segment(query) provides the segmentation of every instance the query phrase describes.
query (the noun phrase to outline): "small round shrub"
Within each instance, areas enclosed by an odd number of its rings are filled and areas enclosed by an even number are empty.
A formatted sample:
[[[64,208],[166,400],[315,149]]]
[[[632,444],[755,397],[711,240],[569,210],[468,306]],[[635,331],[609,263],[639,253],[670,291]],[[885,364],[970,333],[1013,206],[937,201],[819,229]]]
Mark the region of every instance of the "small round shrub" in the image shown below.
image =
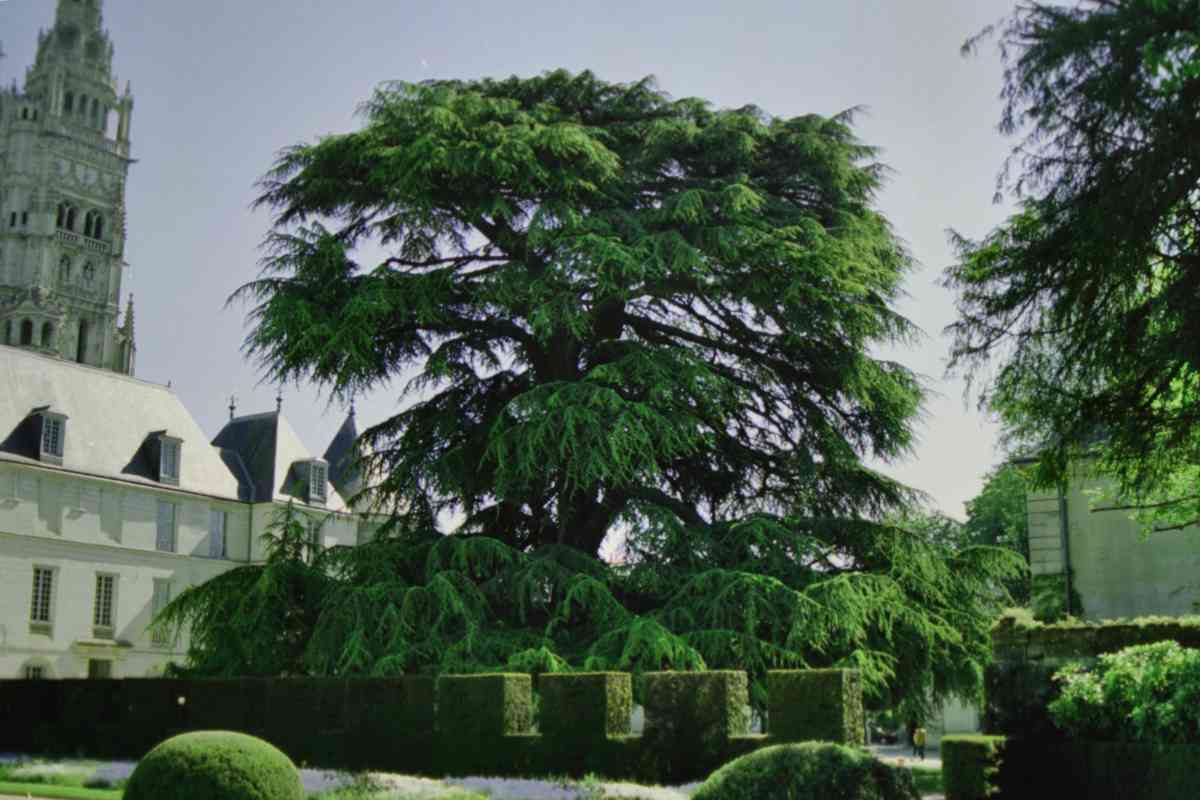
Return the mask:
[[[163,741],[151,750],[136,766],[124,790],[124,800],[303,800],[305,794],[299,773],[288,756],[264,740],[241,733],[226,731],[196,731],[182,734]]]
[[[865,751],[827,742],[810,741],[764,747],[733,760],[714,771],[692,796],[692,800],[742,800],[749,797],[758,800],[896,800],[919,800],[913,777],[908,770],[891,767]]]

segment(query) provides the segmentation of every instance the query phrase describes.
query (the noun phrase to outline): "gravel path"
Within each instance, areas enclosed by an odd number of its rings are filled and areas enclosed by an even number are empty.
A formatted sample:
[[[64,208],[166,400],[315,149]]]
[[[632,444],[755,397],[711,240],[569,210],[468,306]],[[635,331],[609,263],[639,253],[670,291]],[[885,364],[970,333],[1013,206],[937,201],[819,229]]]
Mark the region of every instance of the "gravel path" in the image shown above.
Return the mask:
[[[470,777],[433,779],[392,773],[372,773],[376,778],[420,800],[437,800],[453,789],[464,789],[490,795],[490,800],[577,800],[581,791],[548,781],[491,777]],[[609,797],[634,796],[648,800],[687,800],[701,784],[697,782],[675,787],[648,786],[621,782],[606,782],[601,785]],[[898,746],[874,746],[870,748],[878,757],[890,763],[905,765],[920,764],[928,767],[941,768],[940,753],[929,751],[924,761],[912,758],[910,749]],[[316,792],[346,784],[350,779],[345,774],[322,770],[302,769],[300,774],[307,792]],[[128,777],[135,765],[133,761],[95,762],[94,776],[113,781]],[[79,772],[82,764],[39,764],[33,772]],[[19,756],[0,754],[0,763],[24,760]],[[925,795],[922,800],[944,800],[944,795]],[[0,795],[0,800],[26,800],[26,798]]]

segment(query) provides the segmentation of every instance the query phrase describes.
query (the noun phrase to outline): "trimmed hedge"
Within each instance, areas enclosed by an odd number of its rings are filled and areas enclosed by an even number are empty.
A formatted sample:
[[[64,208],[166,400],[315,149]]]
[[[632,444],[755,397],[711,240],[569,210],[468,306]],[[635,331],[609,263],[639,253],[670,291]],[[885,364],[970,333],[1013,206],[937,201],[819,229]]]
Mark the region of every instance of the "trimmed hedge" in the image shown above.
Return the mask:
[[[654,771],[664,784],[685,783],[712,772],[727,760],[727,741],[731,736],[744,735],[749,731],[749,719],[744,709],[748,702],[748,683],[745,671],[714,670],[701,672],[649,672],[642,674],[646,721],[642,737],[642,746],[655,761]]]
[[[997,780],[1006,737],[981,735],[950,735],[942,738],[940,745],[943,781],[946,800],[987,800],[999,791]]]
[[[1050,624],[1039,623],[1025,609],[1008,609],[998,619],[991,631],[993,650],[996,658],[1004,660],[1031,660],[1065,658],[1086,658],[1119,650],[1131,645],[1173,640],[1185,647],[1200,648],[1200,616],[1167,617],[1151,616],[1095,622],[1071,618]]]
[[[195,730],[237,730],[267,740],[300,765],[337,769],[373,769],[436,777],[470,774],[520,775],[597,773],[606,777],[652,783],[684,783],[701,780],[724,763],[759,748],[804,739],[861,743],[861,682],[854,670],[767,671],[772,699],[768,734],[749,734],[747,676],[741,671],[653,672],[639,676],[647,714],[644,735],[624,734],[632,687],[629,673],[575,673],[542,676],[543,733],[531,733],[531,676],[526,673],[397,677],[393,679],[261,678],[219,680],[173,680],[154,678],[36,681],[0,679],[0,751],[137,760],[164,738]],[[569,722],[554,711],[571,710]]]
[[[198,731],[172,737],[153,748],[136,766],[124,790],[124,800],[304,800],[305,793],[297,768],[285,754],[264,740],[241,733],[226,731]]]
[[[768,671],[768,730],[772,736],[785,741],[829,741],[852,745],[865,743],[865,716],[862,699],[861,677],[858,671],[835,669]]]

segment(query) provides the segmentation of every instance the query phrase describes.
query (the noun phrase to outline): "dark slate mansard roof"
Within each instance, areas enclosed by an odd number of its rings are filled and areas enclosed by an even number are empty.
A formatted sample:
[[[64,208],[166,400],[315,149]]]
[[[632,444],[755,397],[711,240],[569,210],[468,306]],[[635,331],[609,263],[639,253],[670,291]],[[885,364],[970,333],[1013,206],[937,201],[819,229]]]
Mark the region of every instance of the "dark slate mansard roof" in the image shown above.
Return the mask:
[[[147,442],[162,431],[183,441],[179,483],[171,489],[246,502],[305,500],[307,488],[295,465],[312,457],[279,412],[251,415],[230,420],[211,443],[179,398],[167,387],[20,348],[0,344],[0,464],[16,463],[158,487],[157,467],[148,456]],[[33,415],[38,408],[67,416],[63,464],[42,463]],[[351,414],[326,453],[334,476],[334,463],[343,464],[341,452],[356,439]],[[338,490],[327,481],[325,510],[349,511]]]

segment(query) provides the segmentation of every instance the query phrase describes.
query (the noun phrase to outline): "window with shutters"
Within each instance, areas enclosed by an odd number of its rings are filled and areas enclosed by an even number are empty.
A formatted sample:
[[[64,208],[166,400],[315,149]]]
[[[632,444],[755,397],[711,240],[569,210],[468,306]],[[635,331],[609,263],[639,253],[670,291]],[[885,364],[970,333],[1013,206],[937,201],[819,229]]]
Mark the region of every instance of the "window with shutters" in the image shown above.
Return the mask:
[[[114,611],[116,576],[109,574],[96,574],[93,623],[93,633],[96,638],[112,638],[114,625]]]
[[[166,579],[154,579],[152,601],[152,621],[157,618],[160,612],[169,604],[171,597],[171,588],[170,581]],[[151,633],[152,644],[157,647],[165,647],[171,644],[171,637],[168,631],[160,629],[153,629]]]
[[[163,552],[176,552],[176,504],[159,499],[158,504],[157,526],[156,549]]]
[[[35,630],[40,628],[48,630],[52,622],[52,605],[54,574],[54,569],[47,567],[34,567],[30,618],[31,626]]]
[[[210,512],[210,532],[208,557],[215,559],[226,559],[226,531],[227,515],[225,511],[213,509]]]

